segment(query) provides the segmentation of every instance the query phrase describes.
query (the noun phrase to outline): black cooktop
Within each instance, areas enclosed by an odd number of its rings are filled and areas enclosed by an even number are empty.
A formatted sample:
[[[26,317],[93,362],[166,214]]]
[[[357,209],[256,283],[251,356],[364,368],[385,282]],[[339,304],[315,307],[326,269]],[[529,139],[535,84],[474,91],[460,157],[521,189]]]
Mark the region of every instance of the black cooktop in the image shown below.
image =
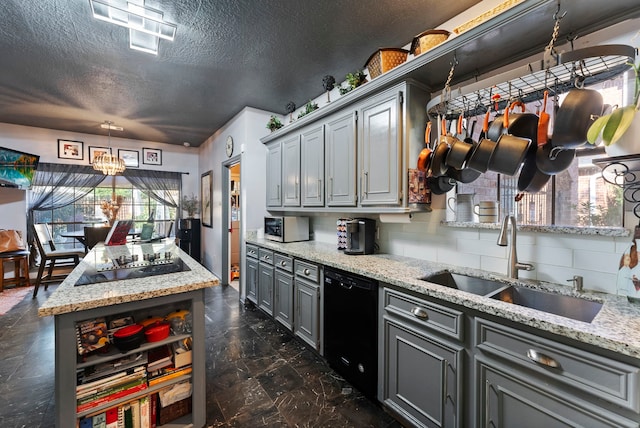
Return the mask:
[[[123,246],[98,248],[87,258],[92,261],[74,285],[78,286],[120,280],[144,278],[172,273],[190,271],[191,269],[180,258],[172,247],[145,245],[130,245]]]

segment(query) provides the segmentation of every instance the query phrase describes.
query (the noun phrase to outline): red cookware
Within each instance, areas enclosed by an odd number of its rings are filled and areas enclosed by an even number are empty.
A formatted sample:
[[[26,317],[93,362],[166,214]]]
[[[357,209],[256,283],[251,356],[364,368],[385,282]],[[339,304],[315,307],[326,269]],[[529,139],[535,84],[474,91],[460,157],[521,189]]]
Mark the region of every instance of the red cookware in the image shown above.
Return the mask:
[[[144,335],[143,330],[143,326],[139,324],[133,324],[119,329],[113,333],[114,345],[122,352],[126,352],[138,348],[142,342]]]
[[[155,342],[163,340],[169,336],[170,326],[169,322],[159,322],[150,325],[145,328],[144,334],[147,342]]]

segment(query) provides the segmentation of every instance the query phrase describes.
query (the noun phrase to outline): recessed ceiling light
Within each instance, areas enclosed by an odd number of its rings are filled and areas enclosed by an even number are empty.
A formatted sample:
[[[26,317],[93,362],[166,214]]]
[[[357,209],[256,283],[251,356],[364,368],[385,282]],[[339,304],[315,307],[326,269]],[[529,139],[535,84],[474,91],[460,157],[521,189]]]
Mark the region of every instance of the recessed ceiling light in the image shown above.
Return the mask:
[[[164,21],[163,16],[163,12],[144,5],[144,0],[138,1],[108,0],[90,0],[90,2],[94,18],[115,24],[129,29],[130,37],[130,48],[153,54],[157,54],[158,51],[159,39],[174,41],[177,25]]]
[[[190,147],[191,144],[190,143],[185,141],[184,143],[183,141],[183,145],[186,147]]]

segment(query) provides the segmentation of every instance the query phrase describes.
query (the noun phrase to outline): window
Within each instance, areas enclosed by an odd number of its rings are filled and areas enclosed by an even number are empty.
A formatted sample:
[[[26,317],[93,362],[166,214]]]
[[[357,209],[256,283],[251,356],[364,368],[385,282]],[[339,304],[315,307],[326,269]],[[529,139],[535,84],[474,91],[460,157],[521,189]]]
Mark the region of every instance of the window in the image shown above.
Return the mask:
[[[553,177],[541,191],[519,195],[517,186],[518,176],[506,176],[490,172],[485,173],[477,180],[468,184],[458,183],[458,193],[475,193],[475,202],[482,200],[499,200],[502,214],[511,213],[515,215],[519,224],[538,225],[555,225],[595,227],[621,227],[623,223],[623,193],[621,188],[606,182],[601,175],[601,167],[593,165],[592,160],[604,156],[601,152],[592,155],[584,151],[581,156],[576,157],[569,168]],[[627,100],[633,95],[633,77],[627,72],[613,79],[589,87],[598,91],[602,94],[605,105],[615,106],[628,104]],[[527,111],[532,112],[537,111],[541,105],[537,102],[527,103]],[[470,122],[482,123],[483,117],[470,118]],[[547,105],[547,110],[551,115],[551,123],[553,123],[553,110]],[[479,132],[476,128],[474,139],[478,138]],[[560,96],[559,102],[560,106],[564,96]]]
[[[106,217],[101,208],[101,202],[111,200],[114,190],[116,196],[121,196],[123,201],[118,211],[117,219],[134,219],[134,229],[142,229],[142,224],[151,219],[155,222],[155,232],[161,235],[167,234],[171,221],[176,218],[176,208],[167,206],[151,198],[144,192],[136,188],[123,177],[118,176],[113,182],[109,179],[105,180],[102,184],[74,203],[57,209],[41,211],[34,211],[34,222],[50,224],[53,232],[54,242],[61,248],[82,247],[76,239],[61,237],[62,233],[74,231],[82,231],[85,226],[98,225],[106,223]],[[75,187],[62,187],[55,190],[55,192],[76,192]],[[179,200],[178,190],[171,190],[173,197],[164,199]]]

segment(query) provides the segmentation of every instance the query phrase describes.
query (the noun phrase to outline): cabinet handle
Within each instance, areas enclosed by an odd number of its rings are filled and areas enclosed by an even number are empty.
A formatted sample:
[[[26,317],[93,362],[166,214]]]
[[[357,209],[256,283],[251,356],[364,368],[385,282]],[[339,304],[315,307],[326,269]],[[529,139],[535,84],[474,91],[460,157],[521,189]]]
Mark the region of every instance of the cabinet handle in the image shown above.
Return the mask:
[[[425,309],[418,307],[413,307],[410,312],[416,317],[422,320],[428,320],[428,313]]]
[[[364,172],[364,179],[365,191],[365,195],[368,196],[369,184],[369,179],[368,172]]]
[[[333,201],[333,177],[330,177],[329,180],[329,195],[330,201]]]
[[[265,255],[264,258],[265,260],[269,260],[271,258],[267,255]]]
[[[319,198],[321,196],[322,180],[320,179],[318,179],[318,194]]]
[[[561,366],[555,359],[537,351],[533,349],[529,349],[527,352],[527,357],[534,362],[548,367],[557,368]]]
[[[305,268],[303,271],[304,275],[309,276],[310,274],[310,270]]]
[[[286,265],[286,261],[281,261],[281,265],[282,267],[286,267],[287,263]]]

